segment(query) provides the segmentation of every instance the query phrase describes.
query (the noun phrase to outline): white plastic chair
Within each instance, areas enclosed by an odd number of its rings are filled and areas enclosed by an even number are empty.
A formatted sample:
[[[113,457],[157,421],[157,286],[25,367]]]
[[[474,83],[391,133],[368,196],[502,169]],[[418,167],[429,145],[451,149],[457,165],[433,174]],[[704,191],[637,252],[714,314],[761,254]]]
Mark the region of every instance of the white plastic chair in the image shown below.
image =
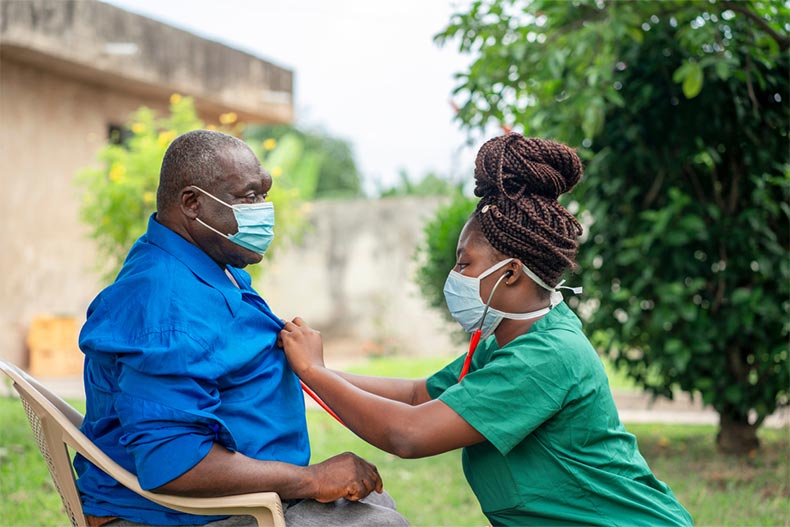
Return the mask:
[[[0,360],[0,370],[12,380],[14,387],[19,394],[40,451],[46,461],[50,474],[61,497],[72,526],[81,527],[86,525],[68,447],[79,453],[103,471],[132,491],[164,507],[196,515],[252,515],[261,527],[286,527],[280,498],[276,492],[262,492],[221,497],[195,498],[152,493],[141,488],[135,475],[126,470],[105,454],[79,430],[83,415],[32,377],[10,363]]]

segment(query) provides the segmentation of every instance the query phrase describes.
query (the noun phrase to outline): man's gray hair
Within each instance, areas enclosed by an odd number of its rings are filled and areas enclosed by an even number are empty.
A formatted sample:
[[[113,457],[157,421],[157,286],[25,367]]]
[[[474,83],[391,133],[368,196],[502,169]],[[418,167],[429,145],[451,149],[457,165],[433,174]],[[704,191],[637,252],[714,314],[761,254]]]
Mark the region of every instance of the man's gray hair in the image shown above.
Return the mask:
[[[241,148],[253,153],[248,145],[235,137],[220,132],[205,130],[194,130],[179,136],[170,144],[163,158],[160,171],[160,178],[157,194],[157,211],[164,211],[178,203],[181,190],[189,185],[194,185],[210,191],[216,181],[222,177],[222,170],[219,164],[219,159],[234,149]]]

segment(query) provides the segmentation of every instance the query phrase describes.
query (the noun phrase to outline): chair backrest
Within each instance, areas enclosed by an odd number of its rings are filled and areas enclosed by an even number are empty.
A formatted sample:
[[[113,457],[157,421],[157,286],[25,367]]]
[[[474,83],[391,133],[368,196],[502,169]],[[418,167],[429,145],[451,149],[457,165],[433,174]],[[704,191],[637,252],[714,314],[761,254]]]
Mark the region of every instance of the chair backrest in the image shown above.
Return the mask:
[[[64,428],[69,428],[80,433],[77,427],[81,425],[83,417],[78,411],[17,367],[0,360],[0,370],[13,380],[15,388],[19,394],[39,449],[47,464],[50,474],[59,493],[71,523],[74,527],[86,525],[78,492],[70,455],[68,451]]]
[[[86,525],[68,447],[79,453],[118,482],[134,492],[160,505],[187,513],[201,515],[253,515],[260,526],[286,527],[280,498],[275,492],[261,492],[212,498],[195,498],[157,494],[141,489],[136,476],[119,465],[102,451],[80,431],[83,415],[32,377],[10,363],[0,360],[0,370],[10,378],[20,396],[37,443],[42,455],[45,459],[51,476],[60,495],[73,527]]]

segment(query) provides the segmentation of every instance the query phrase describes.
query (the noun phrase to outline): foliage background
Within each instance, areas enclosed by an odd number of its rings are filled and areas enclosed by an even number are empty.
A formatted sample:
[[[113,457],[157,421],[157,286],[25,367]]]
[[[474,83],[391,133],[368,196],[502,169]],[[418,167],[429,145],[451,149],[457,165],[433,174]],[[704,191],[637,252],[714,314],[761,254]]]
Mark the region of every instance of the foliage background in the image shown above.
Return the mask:
[[[347,141],[329,134],[319,129],[300,129],[290,125],[254,125],[247,127],[244,134],[245,138],[252,143],[259,141],[291,141],[302,145],[302,152],[311,158],[311,162],[317,165],[312,186],[304,195],[313,196],[317,199],[332,198],[352,198],[362,196],[362,186],[360,174],[355,160],[351,144]],[[290,156],[295,160],[300,156]]]
[[[245,129],[233,112],[220,115],[218,125],[206,124],[198,118],[192,99],[174,93],[170,99],[169,115],[158,117],[153,110],[144,107],[137,110],[126,125],[127,133],[107,143],[97,155],[99,166],[82,169],[75,180],[81,198],[80,215],[97,244],[99,256],[97,267],[106,282],[112,281],[120,269],[126,254],[136,239],[145,232],[149,216],[156,210],[156,191],[158,186],[160,165],[166,150],[175,137],[195,129],[211,129],[239,137]],[[272,138],[247,142],[272,175],[274,182],[268,198],[276,208],[277,235],[266,256],[268,259],[285,241],[298,239],[307,226],[305,215],[307,206],[304,202],[314,194],[318,168],[315,156],[303,155],[303,144],[297,136],[291,135],[279,142]],[[250,271],[254,273],[257,268],[253,266]]]
[[[644,2],[486,0],[472,2],[467,10],[457,13],[436,39],[443,44],[453,43],[474,59],[469,70],[458,74],[459,119],[468,129],[485,129],[492,124],[513,126],[526,134],[555,139],[577,147],[586,162],[585,179],[573,194],[582,222],[589,225],[579,258],[586,302],[587,328],[596,344],[647,390],[671,398],[676,387],[698,395],[721,414],[720,446],[745,452],[757,446],[755,431],[765,417],[787,402],[790,323],[790,166],[788,159],[790,8],[786,2],[688,2],[684,1]],[[443,282],[433,278],[433,290],[439,291]]]

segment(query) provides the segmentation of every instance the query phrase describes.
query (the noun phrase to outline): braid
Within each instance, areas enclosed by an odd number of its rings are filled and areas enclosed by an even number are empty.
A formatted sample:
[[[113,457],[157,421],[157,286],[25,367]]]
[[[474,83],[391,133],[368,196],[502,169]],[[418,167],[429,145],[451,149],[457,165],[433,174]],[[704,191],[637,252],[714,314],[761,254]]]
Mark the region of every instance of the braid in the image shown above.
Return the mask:
[[[520,134],[513,133],[487,141],[479,150],[475,165],[476,195],[481,197],[474,214],[480,222],[482,232],[491,245],[500,252],[519,259],[549,285],[556,285],[567,268],[573,266],[578,246],[577,238],[582,234],[582,228],[576,218],[557,202],[558,196],[570,190],[582,177],[582,164],[573,149],[556,142],[534,138],[526,138]]]

